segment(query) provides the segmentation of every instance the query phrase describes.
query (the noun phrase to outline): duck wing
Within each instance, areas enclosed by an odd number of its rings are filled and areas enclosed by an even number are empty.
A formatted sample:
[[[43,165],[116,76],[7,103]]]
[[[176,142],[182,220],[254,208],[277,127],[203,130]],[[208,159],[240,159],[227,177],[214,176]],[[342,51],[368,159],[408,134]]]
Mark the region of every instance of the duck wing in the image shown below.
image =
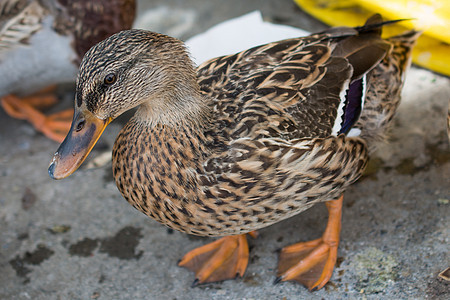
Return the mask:
[[[364,85],[365,75],[379,63],[389,52],[392,46],[380,37],[381,17],[374,15],[364,26],[357,28],[341,27],[306,37],[279,41],[260,46],[232,55],[225,56],[205,62],[198,69],[199,83],[202,90],[213,101],[212,105],[216,114],[217,126],[223,135],[232,139],[246,137],[254,138],[269,137],[279,137],[287,140],[308,137],[325,137],[342,133],[347,133],[358,118],[363,104],[366,86]]]

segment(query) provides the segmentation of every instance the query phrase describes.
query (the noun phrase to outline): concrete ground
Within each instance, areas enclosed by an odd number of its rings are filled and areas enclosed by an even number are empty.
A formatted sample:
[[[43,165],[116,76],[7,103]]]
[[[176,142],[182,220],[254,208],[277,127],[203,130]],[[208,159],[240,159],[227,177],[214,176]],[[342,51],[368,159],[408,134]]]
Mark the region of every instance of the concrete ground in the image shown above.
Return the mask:
[[[312,293],[295,283],[274,284],[277,260],[276,250],[286,245],[315,238],[322,234],[327,216],[324,205],[319,205],[295,217],[260,231],[260,237],[250,240],[250,263],[244,278],[190,288],[194,274],[175,265],[185,252],[210,241],[169,230],[135,210],[121,197],[112,180],[111,164],[96,168],[82,168],[66,180],[54,181],[47,174],[47,166],[58,145],[39,134],[27,123],[10,118],[0,109],[0,299],[302,299],[339,299],[343,298],[366,299],[450,299],[449,283],[438,277],[439,272],[449,267],[450,201],[450,157],[446,127],[446,118],[450,89],[450,79],[413,66],[404,89],[404,99],[399,109],[388,143],[380,146],[373,156],[366,176],[349,188],[345,195],[341,244],[338,255],[338,264],[331,280],[323,290]],[[148,24],[155,30],[185,39],[227,19],[260,9],[266,20],[301,27],[312,32],[326,28],[296,8],[292,0],[250,1],[233,0],[195,1],[155,0],[141,3],[139,10],[147,13]],[[115,122],[107,130],[90,157],[91,161],[102,153],[111,149],[122,122]],[[62,106],[71,106],[73,92],[61,89]]]

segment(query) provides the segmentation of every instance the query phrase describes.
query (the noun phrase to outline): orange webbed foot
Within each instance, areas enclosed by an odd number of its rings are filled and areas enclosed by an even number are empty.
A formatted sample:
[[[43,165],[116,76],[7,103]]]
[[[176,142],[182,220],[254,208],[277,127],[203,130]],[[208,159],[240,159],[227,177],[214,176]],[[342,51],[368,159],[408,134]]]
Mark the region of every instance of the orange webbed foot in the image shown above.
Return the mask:
[[[331,278],[337,258],[337,252],[339,241],[339,237],[341,225],[341,219],[343,195],[338,200],[330,201],[326,203],[329,213],[329,217],[327,226],[322,238],[311,241],[299,243],[285,247],[281,250],[279,258],[277,280],[276,278],[275,283],[282,281],[287,281],[291,280],[296,281],[304,285],[310,290],[316,290],[322,288]]]
[[[249,258],[249,252],[246,234],[231,236],[224,237],[204,246],[192,250],[185,255],[181,260],[178,265],[187,268],[196,273],[196,278],[192,286],[199,284],[225,280],[243,276],[247,267]],[[256,232],[251,232],[250,235],[256,237]]]
[[[13,95],[9,95],[2,98],[0,102],[6,113],[7,113],[12,117],[29,121],[36,129],[36,130],[41,132],[49,138],[58,142],[62,142],[70,129],[73,113],[72,109],[64,111],[47,116],[37,109],[40,108],[47,107],[57,102],[56,96],[46,93],[38,93],[38,94],[20,99]]]

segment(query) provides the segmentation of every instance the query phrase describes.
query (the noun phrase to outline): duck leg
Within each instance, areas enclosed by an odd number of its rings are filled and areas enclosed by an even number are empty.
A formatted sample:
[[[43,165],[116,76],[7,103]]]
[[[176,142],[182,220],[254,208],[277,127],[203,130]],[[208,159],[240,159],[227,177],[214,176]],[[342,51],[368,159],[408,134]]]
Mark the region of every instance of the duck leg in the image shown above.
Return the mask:
[[[242,277],[248,264],[249,254],[248,244],[246,234],[231,236],[224,237],[206,245],[192,250],[185,255],[177,265],[187,268],[196,273],[196,278],[192,286],[199,284],[219,281],[236,278],[238,276]],[[256,232],[254,231],[249,233],[252,237],[256,237]]]
[[[337,253],[341,223],[343,195],[338,200],[328,201],[326,205],[329,213],[329,217],[326,229],[322,237],[313,241],[303,242],[284,247],[281,251],[279,258],[277,278],[275,282],[294,280],[304,285],[311,290],[321,289],[330,279],[337,259]]]
[[[22,98],[12,95],[7,95],[0,99],[1,104],[7,114],[14,118],[27,120],[39,131],[41,132],[49,138],[58,142],[62,142],[70,129],[73,113],[72,109],[46,116],[39,109],[45,108],[55,104],[57,102],[57,98],[46,90],[31,96]]]

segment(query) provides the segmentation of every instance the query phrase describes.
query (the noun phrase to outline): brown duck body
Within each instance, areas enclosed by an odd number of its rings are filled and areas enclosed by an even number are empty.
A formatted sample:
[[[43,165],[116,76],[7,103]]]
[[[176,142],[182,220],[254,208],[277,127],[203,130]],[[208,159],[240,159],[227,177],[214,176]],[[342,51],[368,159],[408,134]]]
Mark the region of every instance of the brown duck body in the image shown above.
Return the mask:
[[[364,142],[359,139],[341,137],[324,139],[301,139],[288,142],[270,138],[263,138],[255,140],[240,138],[221,145],[209,145],[207,139],[200,141],[193,141],[192,136],[198,135],[198,131],[163,126],[147,127],[131,120],[118,136],[113,152],[113,170],[116,183],[123,196],[136,208],[156,220],[172,228],[192,234],[208,236],[218,236],[244,233],[264,227],[299,213],[317,202],[335,198],[350,184],[360,176],[367,159],[367,153]],[[145,145],[146,151],[142,152],[141,144]],[[226,149],[224,153],[214,148]],[[141,133],[135,135],[132,131]]]
[[[135,115],[120,132],[113,148],[113,171],[117,186],[125,198],[137,209],[169,227],[192,234],[224,237],[187,253],[178,264],[196,272],[194,284],[224,280],[244,275],[250,252],[245,234],[297,214],[318,202],[326,201],[329,216],[326,228],[321,238],[284,247],[280,252],[276,282],[294,280],[312,289],[321,289],[330,279],[337,259],[344,189],[361,176],[368,159],[368,150],[376,139],[382,136],[398,105],[404,72],[409,64],[409,53],[418,33],[413,31],[387,40],[381,38],[381,27],[387,24],[376,14],[361,27],[351,28],[334,28],[319,34],[267,44],[232,55],[212,59],[195,69],[183,44],[178,40],[159,34],[138,30],[120,32],[91,48],[82,60],[78,77],[74,116],[70,132],[57,151],[49,168],[50,175],[56,179],[67,177],[79,167],[110,121],[128,109],[138,107]]]
[[[267,226],[297,214],[316,203],[337,198],[347,187],[361,176],[368,159],[368,148],[374,137],[381,135],[392,117],[399,102],[403,73],[409,64],[409,52],[418,33],[412,32],[387,40],[380,39],[379,32],[364,34],[347,27],[306,37],[267,44],[237,54],[214,59],[203,64],[197,70],[198,83],[203,100],[201,111],[197,118],[185,118],[172,123],[154,122],[142,107],[123,129],[117,138],[113,152],[113,172],[118,187],[124,197],[137,209],[169,227],[192,234],[206,236],[221,236],[241,234]],[[342,95],[351,80],[367,72],[367,85],[364,108],[355,128],[361,129],[361,137],[348,137],[333,131],[338,118]],[[350,56],[364,48],[382,53],[368,59],[373,63],[359,74],[358,64],[363,62]],[[341,50],[348,36],[361,38],[362,44]]]

